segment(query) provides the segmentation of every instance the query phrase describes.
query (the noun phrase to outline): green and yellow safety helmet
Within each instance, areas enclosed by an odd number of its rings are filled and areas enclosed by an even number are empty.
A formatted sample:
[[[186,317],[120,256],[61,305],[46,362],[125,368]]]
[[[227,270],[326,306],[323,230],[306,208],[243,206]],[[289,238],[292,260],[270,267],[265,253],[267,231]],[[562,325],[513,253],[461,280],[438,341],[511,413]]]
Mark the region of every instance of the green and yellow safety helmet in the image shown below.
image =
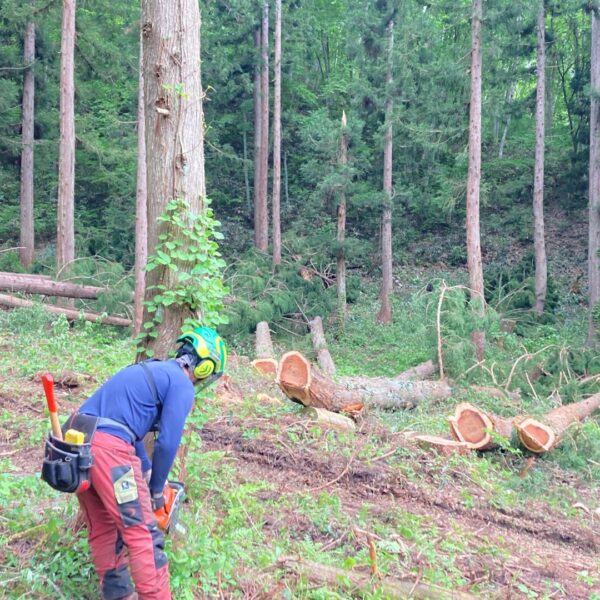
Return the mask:
[[[207,327],[199,327],[192,330],[184,331],[182,335],[175,341],[184,345],[179,348],[178,354],[183,349],[192,349],[198,359],[196,364],[193,368],[193,375],[199,380],[203,387],[208,385],[220,377],[224,371],[227,359],[227,351],[224,341],[214,329]]]

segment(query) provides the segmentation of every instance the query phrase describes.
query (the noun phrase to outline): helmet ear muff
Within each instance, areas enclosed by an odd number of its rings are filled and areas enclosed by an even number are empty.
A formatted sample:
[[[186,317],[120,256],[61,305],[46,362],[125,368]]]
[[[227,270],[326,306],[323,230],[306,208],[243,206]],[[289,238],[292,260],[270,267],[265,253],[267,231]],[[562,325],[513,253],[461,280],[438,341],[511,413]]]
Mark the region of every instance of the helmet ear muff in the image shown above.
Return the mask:
[[[194,368],[193,373],[196,379],[205,379],[212,375],[215,370],[215,363],[210,359],[201,359],[198,363]]]

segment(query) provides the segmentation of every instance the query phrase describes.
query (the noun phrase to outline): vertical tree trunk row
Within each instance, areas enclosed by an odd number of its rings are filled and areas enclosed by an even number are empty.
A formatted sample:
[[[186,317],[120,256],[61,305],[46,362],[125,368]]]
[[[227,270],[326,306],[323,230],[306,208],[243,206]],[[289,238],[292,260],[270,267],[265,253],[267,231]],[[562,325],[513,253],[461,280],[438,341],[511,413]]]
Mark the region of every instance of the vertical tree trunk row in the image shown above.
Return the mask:
[[[600,258],[598,254],[600,247],[600,154],[599,150],[600,134],[600,100],[598,96],[600,89],[600,21],[597,8],[593,8],[592,13],[591,73],[591,81],[590,134],[589,169],[589,237],[588,260],[589,310],[588,344],[597,345],[597,334],[593,316],[593,312],[596,305],[600,300]]]
[[[535,285],[535,303],[534,310],[539,314],[543,314],[547,290],[547,263],[545,241],[544,206],[544,152],[545,130],[545,20],[544,1],[540,0],[538,15],[537,89],[536,98],[536,134],[533,212],[534,220]]]
[[[473,0],[472,9],[472,45],[469,143],[469,162],[468,166],[466,227],[467,247],[467,257],[472,308],[477,316],[482,316],[484,308],[482,258],[481,255],[479,214],[480,200],[481,154],[481,95],[482,73],[481,26],[482,16],[482,0]],[[483,357],[485,345],[485,333],[479,329],[472,332],[472,338],[475,348],[477,359],[481,361]]]
[[[392,126],[393,109],[392,80],[393,48],[394,42],[393,31],[394,23],[392,19],[388,26],[388,67],[386,83],[385,133],[383,183],[384,202],[381,231],[382,275],[380,294],[380,300],[381,306],[377,316],[377,322],[388,324],[392,322],[392,311],[390,297],[393,289],[392,258],[392,170],[393,147]]]
[[[34,73],[35,51],[35,26],[33,21],[29,21],[26,26],[24,42],[24,60],[25,68],[23,84],[22,115],[22,141],[20,197],[20,242],[19,255],[21,264],[27,269],[32,265],[34,257],[34,215],[33,211],[34,203],[33,175],[34,171],[34,104],[35,84]]]
[[[281,0],[276,0],[275,24],[274,75],[273,133],[273,181],[272,204],[272,228],[273,250],[273,264],[278,266],[281,262],[281,222],[280,218],[281,164],[281,22],[282,18],[281,13]]]
[[[63,0],[61,50],[60,95],[60,128],[58,178],[57,244],[56,249],[57,267],[58,271],[64,270],[75,258],[74,234],[74,184],[75,150],[74,95],[74,57],[75,35],[75,18],[76,4],[75,0]]]

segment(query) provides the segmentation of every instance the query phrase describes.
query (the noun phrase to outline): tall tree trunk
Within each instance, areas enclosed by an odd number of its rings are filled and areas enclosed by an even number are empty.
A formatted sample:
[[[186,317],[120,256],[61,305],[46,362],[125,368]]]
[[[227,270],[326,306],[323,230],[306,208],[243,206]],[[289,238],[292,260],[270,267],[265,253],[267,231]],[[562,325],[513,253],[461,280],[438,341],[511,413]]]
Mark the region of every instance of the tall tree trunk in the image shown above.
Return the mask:
[[[160,236],[172,230],[172,225],[158,220],[164,214],[166,206],[172,199],[182,199],[187,202],[191,216],[203,210],[206,193],[204,165],[203,114],[200,63],[200,14],[197,0],[142,0],[142,24],[146,146],[147,166],[147,194],[148,255],[154,254]],[[196,311],[172,305],[163,308],[162,318],[156,329],[156,337],[146,339],[146,346],[158,359],[166,356],[187,317],[198,318]],[[153,286],[164,285],[168,289],[174,284],[177,276],[176,271],[160,266],[147,273],[146,301],[154,298]],[[145,306],[143,320],[148,322],[151,318]]]
[[[260,161],[259,212],[258,216],[259,224],[259,229],[257,237],[257,249],[263,252],[268,250],[268,169],[269,147],[269,26],[269,2],[265,0],[263,6],[261,32],[261,91],[260,95],[261,105],[261,116]]]
[[[382,276],[380,294],[381,307],[377,315],[377,322],[388,324],[392,322],[392,311],[390,297],[393,289],[392,276],[392,161],[393,149],[392,126],[393,100],[391,87],[392,81],[392,59],[394,39],[393,34],[394,23],[392,19],[388,26],[388,66],[386,80],[386,97],[384,159],[383,183],[384,201],[381,232]]]
[[[547,262],[545,242],[544,205],[544,153],[545,131],[545,21],[544,0],[540,0],[538,16],[538,44],[537,67],[536,118],[536,136],[533,211],[534,221],[535,284],[535,303],[534,310],[539,314],[543,314],[547,290]]]
[[[143,322],[143,305],[145,286],[145,273],[144,269],[147,261],[148,243],[147,204],[147,182],[145,126],[144,77],[142,40],[140,36],[139,65],[138,112],[137,117],[137,138],[138,146],[137,169],[136,210],[135,241],[135,258],[134,273],[135,277],[133,335],[137,336],[141,331]]]
[[[588,261],[589,309],[588,345],[597,345],[597,337],[594,319],[594,310],[600,300],[600,258],[598,254],[600,247],[600,154],[599,150],[600,136],[600,100],[598,96],[600,92],[600,18],[596,7],[592,11],[591,75],[591,79],[590,140],[589,173],[589,238]]]
[[[261,49],[262,43],[261,28],[259,27],[255,33],[256,63],[254,71],[254,93],[253,97],[254,107],[254,153],[253,157],[254,175],[254,237],[255,247],[259,248],[259,240],[261,236],[261,193],[260,188],[262,179],[261,176],[261,135],[262,121],[261,112],[262,108],[261,97]]]
[[[344,244],[345,240],[346,222],[346,190],[344,185],[341,190],[337,210],[337,240],[338,244],[336,274],[337,296],[337,318],[338,324],[342,330],[345,324],[347,309],[346,282],[346,266]],[[348,140],[346,115],[343,111],[341,121],[340,164],[345,173],[348,161]]]
[[[246,129],[247,125],[247,118],[244,112],[244,126],[242,139],[243,143],[243,165],[246,201],[246,209],[249,216],[252,214],[252,203],[249,179],[248,156],[247,131]]]
[[[467,243],[467,254],[472,308],[477,316],[481,316],[484,309],[484,299],[483,276],[480,239],[480,225],[479,220],[481,161],[481,94],[482,72],[481,28],[482,14],[482,0],[473,0],[472,9],[472,52],[471,75],[470,116],[469,141],[469,161],[468,168],[466,225]],[[477,359],[482,361],[485,347],[485,332],[476,329],[472,334],[472,340],[475,346]]]
[[[35,84],[34,73],[35,51],[35,26],[33,21],[29,21],[26,26],[24,42],[24,60],[25,68],[23,84],[22,117],[22,144],[21,167],[20,208],[20,243],[19,254],[21,264],[27,269],[32,265],[34,257],[34,218],[33,214],[34,198],[33,189],[34,145],[34,102]]]
[[[75,258],[74,231],[74,184],[75,150],[74,95],[74,56],[75,34],[75,18],[76,4],[75,0],[63,0],[61,47],[60,95],[60,127],[58,181],[57,244],[56,248],[58,272],[65,270]]]
[[[281,0],[276,0],[275,17],[274,83],[273,129],[273,190],[272,195],[273,259],[273,265],[279,265],[281,262],[281,221],[280,217],[281,177],[281,24]]]

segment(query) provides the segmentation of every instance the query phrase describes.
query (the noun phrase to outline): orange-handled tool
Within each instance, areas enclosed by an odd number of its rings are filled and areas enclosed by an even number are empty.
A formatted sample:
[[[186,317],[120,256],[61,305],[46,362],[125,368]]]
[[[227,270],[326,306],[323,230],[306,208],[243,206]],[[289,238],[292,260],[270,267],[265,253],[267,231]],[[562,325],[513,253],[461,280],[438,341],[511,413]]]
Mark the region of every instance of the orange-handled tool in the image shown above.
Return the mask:
[[[49,373],[45,373],[41,377],[49,411],[52,430],[52,434],[56,439],[63,440],[62,433],[58,417],[57,406],[54,394],[54,383],[53,376]]]

